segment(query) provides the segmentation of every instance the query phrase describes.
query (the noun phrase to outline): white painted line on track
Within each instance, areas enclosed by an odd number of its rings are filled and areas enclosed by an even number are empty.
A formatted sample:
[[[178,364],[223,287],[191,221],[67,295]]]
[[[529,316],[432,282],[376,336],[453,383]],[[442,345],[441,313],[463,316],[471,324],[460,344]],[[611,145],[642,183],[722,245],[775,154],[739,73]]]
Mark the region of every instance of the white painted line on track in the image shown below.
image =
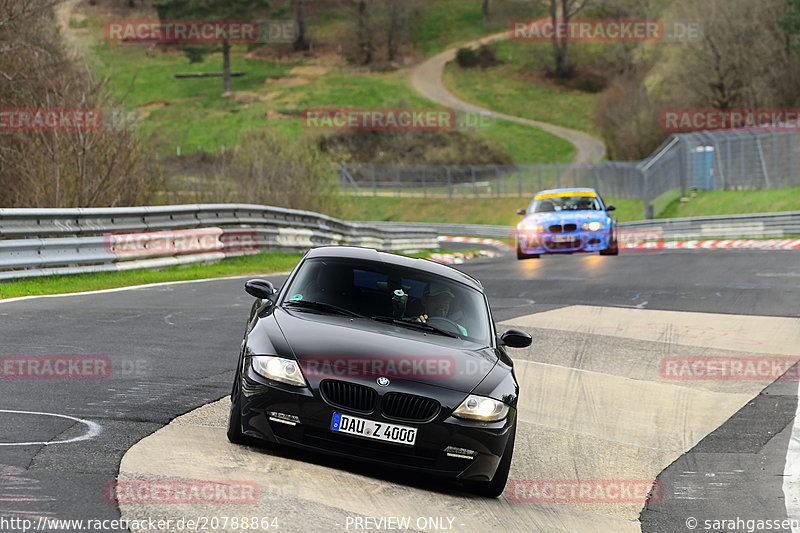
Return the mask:
[[[0,409],[0,413],[19,414],[56,417],[71,420],[86,425],[89,430],[83,435],[69,439],[58,441],[39,441],[12,443],[0,442],[0,446],[18,446],[63,444],[77,442],[91,439],[102,433],[102,426],[94,422],[89,421],[66,415],[52,413],[11,410]]]

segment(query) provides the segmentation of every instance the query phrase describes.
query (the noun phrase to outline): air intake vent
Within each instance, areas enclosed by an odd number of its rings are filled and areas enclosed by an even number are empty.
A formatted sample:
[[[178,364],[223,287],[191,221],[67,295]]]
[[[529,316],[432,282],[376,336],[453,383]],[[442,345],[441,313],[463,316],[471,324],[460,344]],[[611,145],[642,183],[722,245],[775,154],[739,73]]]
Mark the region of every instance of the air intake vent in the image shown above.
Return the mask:
[[[384,416],[395,419],[413,421],[426,421],[432,419],[439,412],[439,405],[437,401],[419,396],[400,393],[388,393],[383,397],[382,404],[382,411]]]
[[[373,411],[377,398],[377,394],[374,389],[360,385],[336,380],[325,380],[321,382],[320,390],[324,400],[328,403],[333,406],[367,413]]]

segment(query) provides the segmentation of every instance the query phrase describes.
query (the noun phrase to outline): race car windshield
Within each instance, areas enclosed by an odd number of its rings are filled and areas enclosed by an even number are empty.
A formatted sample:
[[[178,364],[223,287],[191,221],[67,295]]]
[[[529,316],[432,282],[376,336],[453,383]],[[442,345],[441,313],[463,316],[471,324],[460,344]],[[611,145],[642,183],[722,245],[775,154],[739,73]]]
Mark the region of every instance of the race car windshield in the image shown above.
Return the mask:
[[[569,196],[565,197],[551,197],[534,199],[527,212],[531,213],[562,212],[565,211],[597,211],[602,210],[601,204],[597,197],[581,196]]]
[[[461,283],[416,269],[364,260],[315,258],[307,260],[286,290],[284,305],[295,310],[301,310],[293,303],[310,302],[324,304],[303,306],[310,311],[324,312],[324,306],[334,306],[338,313],[386,321],[405,321],[410,326],[416,322],[424,323],[455,338],[484,346],[490,346],[490,321],[484,297],[482,293]],[[419,327],[419,331],[424,333],[426,328]]]

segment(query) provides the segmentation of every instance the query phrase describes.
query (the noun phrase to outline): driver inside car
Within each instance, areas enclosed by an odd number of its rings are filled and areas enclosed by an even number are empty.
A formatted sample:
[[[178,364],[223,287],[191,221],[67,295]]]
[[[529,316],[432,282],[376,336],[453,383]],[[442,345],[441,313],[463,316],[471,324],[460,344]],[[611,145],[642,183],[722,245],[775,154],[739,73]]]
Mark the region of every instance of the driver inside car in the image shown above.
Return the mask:
[[[421,301],[424,310],[422,314],[416,318],[416,322],[427,322],[429,318],[442,318],[456,325],[463,335],[467,336],[467,330],[462,326],[449,318],[451,302],[455,299],[455,295],[445,286],[434,283],[429,283],[424,289]]]

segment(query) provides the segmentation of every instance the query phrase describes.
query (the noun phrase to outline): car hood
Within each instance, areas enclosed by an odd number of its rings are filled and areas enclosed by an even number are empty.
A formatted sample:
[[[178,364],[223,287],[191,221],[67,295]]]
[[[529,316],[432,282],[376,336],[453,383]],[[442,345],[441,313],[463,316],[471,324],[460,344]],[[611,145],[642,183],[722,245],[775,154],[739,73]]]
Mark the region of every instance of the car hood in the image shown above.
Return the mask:
[[[314,388],[324,378],[367,382],[373,385],[378,377],[385,377],[391,380],[411,381],[468,393],[474,389],[497,363],[499,354],[494,348],[468,344],[461,340],[370,320],[276,308],[270,317],[259,322],[271,338],[275,335],[274,327],[280,330],[284,345],[299,362],[306,378]]]
[[[561,224],[574,223],[579,225],[584,223],[596,221],[609,225],[610,217],[602,211],[571,211],[562,213],[556,212],[534,213],[526,215],[520,223],[520,226],[525,225],[541,225],[546,226],[554,224]]]

